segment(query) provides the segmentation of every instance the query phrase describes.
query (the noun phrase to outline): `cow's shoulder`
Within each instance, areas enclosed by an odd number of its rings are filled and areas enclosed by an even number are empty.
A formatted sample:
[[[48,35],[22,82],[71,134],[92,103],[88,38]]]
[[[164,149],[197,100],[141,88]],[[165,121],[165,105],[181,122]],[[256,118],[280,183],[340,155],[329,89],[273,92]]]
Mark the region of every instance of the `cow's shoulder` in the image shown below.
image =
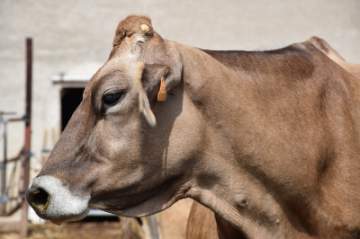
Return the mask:
[[[314,36],[309,39],[305,42],[308,42],[314,46],[321,51],[330,58],[336,62],[345,62],[346,60],[324,39],[317,36]]]

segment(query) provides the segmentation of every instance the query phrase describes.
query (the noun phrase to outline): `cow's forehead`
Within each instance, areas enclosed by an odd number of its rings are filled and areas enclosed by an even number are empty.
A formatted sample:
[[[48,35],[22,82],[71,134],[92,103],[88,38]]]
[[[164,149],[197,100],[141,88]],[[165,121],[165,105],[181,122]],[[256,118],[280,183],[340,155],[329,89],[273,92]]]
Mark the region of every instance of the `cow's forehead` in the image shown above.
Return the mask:
[[[109,59],[98,71],[94,76],[92,80],[93,81],[95,82],[98,81],[106,75],[107,75],[115,71],[119,71],[125,73],[123,74],[129,75],[131,66],[132,65],[130,61],[127,61],[120,57],[116,57]]]
[[[115,57],[111,59],[110,59],[96,72],[87,85],[84,92],[84,98],[91,95],[91,92],[100,85],[104,82],[104,78],[109,75],[116,71],[119,72],[123,73],[124,78],[122,79],[125,80],[130,81],[131,69],[132,64],[129,62],[127,62],[119,57]]]

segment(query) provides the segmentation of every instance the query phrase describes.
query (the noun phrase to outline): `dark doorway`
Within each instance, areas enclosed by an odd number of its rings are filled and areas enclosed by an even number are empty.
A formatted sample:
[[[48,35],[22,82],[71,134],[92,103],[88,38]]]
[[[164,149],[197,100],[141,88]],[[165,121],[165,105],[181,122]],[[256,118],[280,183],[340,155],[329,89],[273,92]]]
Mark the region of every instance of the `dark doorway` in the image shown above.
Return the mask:
[[[61,130],[63,131],[72,115],[75,110],[80,103],[82,99],[84,88],[63,88],[61,92]]]

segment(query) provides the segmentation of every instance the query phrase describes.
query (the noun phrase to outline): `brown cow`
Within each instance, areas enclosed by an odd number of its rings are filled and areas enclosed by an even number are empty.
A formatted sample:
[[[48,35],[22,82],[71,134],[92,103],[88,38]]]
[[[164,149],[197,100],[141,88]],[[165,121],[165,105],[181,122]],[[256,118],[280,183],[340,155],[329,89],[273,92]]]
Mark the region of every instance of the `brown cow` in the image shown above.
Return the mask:
[[[40,216],[55,221],[72,220],[83,216],[89,208],[98,208],[122,215],[137,216],[152,214],[165,209],[181,198],[190,197],[212,209],[216,214],[219,234],[224,238],[236,236],[250,238],[358,238],[360,231],[360,160],[356,159],[360,151],[359,133],[360,111],[360,81],[328,58],[309,42],[300,43],[278,50],[263,52],[214,52],[201,50],[163,39],[153,28],[148,18],[132,16],[120,22],[110,58],[98,71],[87,86],[82,101],[27,195],[27,199]]]

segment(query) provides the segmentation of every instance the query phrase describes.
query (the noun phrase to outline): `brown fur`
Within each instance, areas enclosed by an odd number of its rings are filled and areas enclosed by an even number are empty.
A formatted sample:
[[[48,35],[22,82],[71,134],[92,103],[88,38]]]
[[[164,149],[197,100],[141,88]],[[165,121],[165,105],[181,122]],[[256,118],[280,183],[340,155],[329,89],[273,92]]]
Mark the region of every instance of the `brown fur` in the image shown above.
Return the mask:
[[[190,197],[215,211],[220,238],[232,237],[234,232],[247,238],[358,238],[360,227],[360,162],[357,158],[360,152],[359,134],[360,130],[360,81],[332,61],[309,42],[299,43],[280,50],[265,52],[249,52],[231,56],[230,61],[223,53],[200,50],[163,39],[155,31],[151,37],[137,31],[114,46],[110,58],[95,75],[85,91],[84,99],[72,118],[41,172],[40,175],[53,175],[69,185],[71,190],[79,194],[91,192],[90,206],[129,216],[136,216],[158,212],[168,207],[181,198]],[[133,84],[138,72],[132,68],[140,61],[145,64],[144,72],[153,72],[154,64],[170,68],[168,75],[143,73],[142,83],[150,102],[149,110],[153,111],[157,119],[157,126],[149,127],[138,107],[139,91]],[[121,101],[107,110],[102,104],[102,94],[115,86],[127,92]],[[158,103],[154,94],[159,88],[161,77],[165,77],[166,88],[170,93],[166,102]],[[135,17],[131,24],[142,23],[143,17]]]
[[[311,43],[321,51],[332,60],[349,72],[355,76],[360,79],[360,64],[353,64],[346,62],[346,60],[333,48],[323,39],[319,37],[315,36],[307,40]]]
[[[198,204],[194,203],[189,218],[189,222],[193,222],[188,224],[188,239],[194,239],[210,237],[213,233],[206,234],[210,231],[206,230],[217,221],[216,220],[212,212],[208,209]],[[268,54],[270,51],[264,52],[234,51],[225,51],[203,50],[207,53],[224,64],[233,67],[240,69],[248,68],[249,62],[252,62],[252,57],[263,54]],[[347,63],[344,58],[323,39],[317,37],[313,37],[307,41],[312,44],[332,60],[341,66],[352,74],[360,79],[360,66],[352,64]],[[239,238],[242,236],[235,234],[240,232],[232,231],[233,235],[227,238]],[[279,53],[287,48],[275,51]],[[222,225],[223,229],[227,226],[228,225]],[[239,60],[243,58],[247,58],[247,60]],[[227,231],[231,230],[231,226]],[[251,65],[255,68],[257,66]],[[197,222],[201,221],[202,223]],[[218,221],[222,219],[218,219]]]
[[[113,46],[116,46],[120,44],[123,39],[127,36],[130,36],[135,33],[141,31],[141,25],[144,24],[148,25],[150,28],[150,32],[149,30],[148,35],[152,35],[153,31],[151,21],[151,19],[147,17],[143,16],[137,16],[131,15],[133,16],[129,16],[119,23],[116,30],[115,36],[113,40]]]

